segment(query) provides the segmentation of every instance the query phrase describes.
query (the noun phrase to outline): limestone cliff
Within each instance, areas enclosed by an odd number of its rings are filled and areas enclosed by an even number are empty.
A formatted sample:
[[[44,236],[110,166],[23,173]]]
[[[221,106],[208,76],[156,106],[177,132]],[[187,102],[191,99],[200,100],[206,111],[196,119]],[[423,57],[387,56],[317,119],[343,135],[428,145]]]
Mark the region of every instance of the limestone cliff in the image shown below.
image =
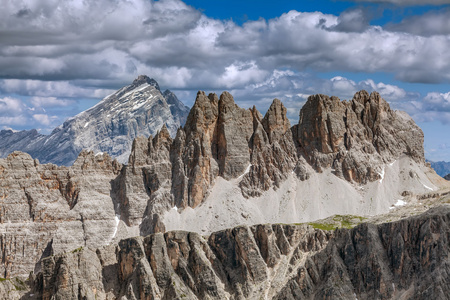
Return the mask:
[[[322,95],[311,96],[300,112],[299,123],[291,127],[286,115],[286,107],[276,98],[264,117],[254,108],[246,110],[238,107],[229,93],[225,92],[220,96],[199,92],[194,105],[189,114],[184,129],[180,127],[174,140],[169,138],[164,129],[154,137],[135,139],[129,163],[122,172],[123,192],[123,203],[121,208],[130,220],[130,224],[141,224],[141,234],[147,234],[165,228],[159,217],[173,207],[177,209],[196,208],[207,199],[217,179],[222,178],[230,181],[239,179],[238,185],[244,198],[258,197],[270,189],[277,189],[293,173],[302,181],[308,180],[313,173],[329,169],[336,176],[354,184],[366,184],[383,179],[386,166],[405,156],[419,165],[424,165],[423,134],[420,128],[404,113],[391,110],[388,103],[375,92],[370,95],[362,90],[349,102]],[[163,141],[156,146],[155,140]]]
[[[208,237],[203,237],[196,233],[176,231],[123,240],[117,245],[96,249],[84,248],[73,252],[47,258],[42,261],[42,271],[34,280],[34,289],[27,295],[45,299],[367,299],[448,299],[450,275],[449,251],[450,209],[448,205],[431,210],[422,215],[392,223],[379,225],[362,224],[350,230],[323,231],[306,225],[270,225],[244,226],[213,233]]]
[[[83,151],[72,167],[61,167],[51,164],[41,164],[25,153],[15,152],[0,161],[0,272],[3,277],[26,276],[35,269],[34,264],[45,257],[86,246],[95,247],[110,244],[123,238],[166,231],[170,229],[186,229],[205,234],[242,224],[277,223],[298,223],[326,217],[335,214],[373,214],[386,212],[400,199],[407,200],[430,189],[437,189],[426,175],[423,160],[423,134],[410,118],[404,114],[390,110],[389,105],[377,94],[357,93],[352,101],[344,102],[321,95],[311,96],[300,114],[299,124],[292,126],[286,116],[286,108],[276,98],[264,116],[254,108],[244,109],[237,106],[230,94],[225,92],[220,96],[199,92],[183,128],[179,128],[173,138],[165,125],[153,136],[134,139],[127,166],[122,165],[107,155]],[[141,78],[130,89],[119,92],[124,94],[157,89],[149,78]]]
[[[320,172],[322,168],[333,168],[337,176],[343,177],[350,181],[363,183],[380,179],[380,164],[394,161],[404,153],[418,162],[424,163],[423,135],[422,131],[406,113],[391,110],[388,103],[375,92],[369,95],[366,91],[359,91],[350,102],[341,101],[337,98],[320,95],[311,96],[301,110],[298,131],[298,141],[301,146],[301,150],[307,160],[314,168]]]
[[[5,159],[0,159],[0,250],[1,256],[0,277],[25,275],[34,270],[35,263],[41,258],[49,255],[81,246],[89,245],[95,247],[108,243],[112,240],[114,233],[114,204],[111,200],[111,182],[117,175],[122,166],[106,154],[94,156],[93,152],[83,151],[71,168],[57,166],[50,164],[40,164],[26,153],[14,152]]]

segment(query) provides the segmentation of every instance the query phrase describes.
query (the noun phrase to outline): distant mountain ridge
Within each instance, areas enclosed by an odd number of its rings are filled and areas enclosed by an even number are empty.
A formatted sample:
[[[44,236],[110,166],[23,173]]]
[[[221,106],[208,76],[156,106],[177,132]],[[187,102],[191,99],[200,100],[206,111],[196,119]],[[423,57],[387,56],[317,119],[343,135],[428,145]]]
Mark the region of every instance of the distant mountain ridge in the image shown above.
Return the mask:
[[[433,161],[428,161],[431,165],[431,166],[436,172],[436,173],[442,177],[444,177],[449,174],[450,174],[450,162],[440,161],[435,162]]]
[[[175,135],[178,128],[185,123],[189,110],[170,90],[161,91],[157,82],[145,75],[141,75],[130,85],[124,87],[101,101],[91,108],[67,120],[61,125],[54,129],[50,135],[39,134],[35,129],[26,131],[14,132],[10,130],[0,130],[0,157],[5,157],[14,151],[21,151],[29,153],[33,158],[37,158],[42,163],[52,163],[60,165],[70,165],[74,162],[81,150],[85,149],[97,152],[106,152],[123,163],[127,161],[130,152],[133,139],[138,136],[145,136],[154,135],[165,124],[171,135]]]

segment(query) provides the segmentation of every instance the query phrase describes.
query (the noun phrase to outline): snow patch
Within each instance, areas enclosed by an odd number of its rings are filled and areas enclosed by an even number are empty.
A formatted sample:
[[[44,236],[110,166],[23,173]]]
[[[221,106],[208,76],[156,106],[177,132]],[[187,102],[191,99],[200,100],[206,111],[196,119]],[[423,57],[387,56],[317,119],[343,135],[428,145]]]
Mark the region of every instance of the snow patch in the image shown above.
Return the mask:
[[[407,204],[406,202],[400,199],[398,199],[396,203],[388,209],[394,209],[392,208],[403,206]]]
[[[242,174],[237,178],[240,179],[245,175],[249,173],[252,165],[253,164],[249,164],[243,174]]]
[[[384,178],[385,173],[385,169],[384,166],[381,172],[382,173],[377,173],[381,176],[381,180],[380,178],[379,182],[382,183]]]
[[[141,103],[139,103],[134,105],[132,109],[135,110],[136,110],[145,105],[145,101]]]
[[[150,86],[147,82],[146,84],[140,85],[139,87],[128,92],[121,97],[122,98],[126,97],[136,92],[142,91],[143,90]]]
[[[90,122],[86,122],[84,126],[85,129],[88,125],[89,123]]]
[[[100,155],[103,155],[105,153],[101,152],[99,152],[95,154],[95,158],[96,157]]]
[[[119,215],[115,215],[115,223],[114,232],[112,238],[113,240],[116,235],[118,230],[118,226],[120,221],[120,217]]]
[[[175,205],[172,209],[173,210],[178,211],[178,209]]]
[[[423,186],[428,189],[432,191],[434,191],[434,189],[422,183]]]
[[[397,160],[393,161],[393,162],[389,164],[389,166],[393,166],[394,164]]]

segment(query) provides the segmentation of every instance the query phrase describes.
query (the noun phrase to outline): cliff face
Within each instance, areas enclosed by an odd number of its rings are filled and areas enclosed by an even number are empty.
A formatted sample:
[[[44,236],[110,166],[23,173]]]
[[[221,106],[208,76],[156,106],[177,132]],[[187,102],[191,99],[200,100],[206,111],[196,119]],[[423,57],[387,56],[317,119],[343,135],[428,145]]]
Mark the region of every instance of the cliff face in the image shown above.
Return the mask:
[[[423,134],[421,130],[407,114],[391,110],[387,102],[381,98],[379,94],[374,92],[370,96],[366,91],[357,92],[351,101],[341,101],[337,98],[320,95],[311,96],[300,112],[300,120],[298,128],[298,141],[307,160],[318,172],[323,168],[333,168],[337,176],[343,177],[347,180],[363,183],[380,179],[380,165],[394,161],[404,153],[419,162],[424,163]]]
[[[435,187],[423,171],[423,134],[408,116],[390,110],[388,104],[376,94],[358,93],[350,103],[320,95],[311,97],[300,113],[300,123],[291,127],[286,115],[286,108],[276,99],[263,117],[255,108],[245,110],[237,106],[229,93],[223,93],[220,97],[199,92],[184,127],[178,128],[175,138],[171,137],[169,128],[164,125],[155,136],[135,138],[127,165],[123,166],[106,155],[83,151],[72,167],[59,167],[51,164],[43,165],[26,154],[15,152],[0,161],[0,269],[3,277],[27,276],[39,259],[83,246],[98,247],[128,237],[166,231],[170,229],[185,229],[206,234],[238,224],[281,223],[298,223],[326,217],[335,214],[372,214],[386,212],[403,195],[419,194]],[[155,91],[158,87],[149,78],[141,78],[130,87],[121,91],[115,96],[121,99]]]
[[[446,299],[450,292],[448,283],[450,279],[449,247],[450,235],[450,206],[442,206],[416,217],[382,225],[362,224],[350,230],[340,229],[333,232],[324,231],[305,225],[260,225],[248,227],[244,226],[213,233],[207,239],[195,233],[179,231],[122,240],[118,245],[100,248],[96,250],[84,249],[47,258],[42,261],[42,271],[34,281],[34,289],[30,294],[47,299],[77,299],[82,298],[109,299],[113,298],[130,299],[262,299]]]
[[[407,155],[420,164],[424,164],[423,133],[406,113],[392,111],[387,102],[376,93],[369,94],[362,90],[349,102],[341,102],[338,98],[321,95],[311,96],[301,111],[299,124],[291,127],[286,115],[286,109],[278,99],[274,101],[264,117],[254,108],[247,111],[238,107],[230,94],[224,92],[219,99],[213,94],[207,96],[200,92],[186,122],[185,128],[179,130],[175,139],[170,146],[170,160],[165,160],[172,165],[173,195],[173,204],[183,208],[189,206],[194,208],[204,201],[215,178],[220,176],[228,180],[244,175],[240,187],[246,197],[259,195],[273,186],[278,186],[293,169],[301,180],[308,179],[307,163],[319,172],[327,168],[332,168],[335,175],[351,182],[364,183],[380,180],[383,165],[394,161],[403,155]],[[133,156],[140,156],[150,164],[153,159],[145,158],[150,154],[133,148]]]
[[[40,258],[83,245],[88,245],[96,247],[111,241],[113,236],[114,220],[114,205],[111,200],[110,189],[110,183],[117,175],[121,168],[120,164],[113,160],[106,154],[96,156],[91,152],[83,151],[71,168],[57,166],[52,164],[42,165],[27,154],[19,152],[14,152],[5,159],[0,159],[0,241],[1,263],[0,267],[1,277],[6,277],[27,274],[34,269],[34,265]]]
[[[386,166],[406,156],[418,165],[424,165],[423,133],[410,117],[403,113],[392,111],[387,102],[376,93],[361,91],[349,102],[321,95],[311,96],[301,111],[299,123],[291,127],[286,115],[286,109],[280,101],[275,99],[266,114],[262,116],[255,108],[245,110],[237,106],[229,93],[224,93],[219,97],[213,93],[207,96],[199,91],[194,105],[189,114],[184,128],[180,128],[172,141],[164,128],[153,138],[135,140],[129,162],[122,175],[124,201],[121,207],[129,219],[130,224],[141,224],[141,233],[145,235],[165,228],[160,216],[174,207],[178,209],[196,208],[207,199],[218,178],[236,182],[244,198],[258,197],[271,189],[277,189],[293,173],[298,180],[307,181],[316,172],[321,173],[325,170],[332,170],[332,174],[351,183],[366,184],[378,181],[382,182]],[[376,197],[369,193],[377,193],[373,187],[373,192],[367,193],[368,199]],[[395,192],[385,195],[389,198],[394,197]],[[420,178],[413,171],[411,178]]]

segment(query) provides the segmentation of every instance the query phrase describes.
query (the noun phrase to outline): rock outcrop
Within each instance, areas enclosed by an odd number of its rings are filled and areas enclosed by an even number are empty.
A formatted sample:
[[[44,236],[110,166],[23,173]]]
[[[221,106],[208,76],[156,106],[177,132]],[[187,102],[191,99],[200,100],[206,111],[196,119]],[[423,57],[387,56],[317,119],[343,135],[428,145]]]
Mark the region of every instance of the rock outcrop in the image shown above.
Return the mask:
[[[292,171],[300,180],[307,180],[313,170],[321,173],[325,169],[332,169],[335,175],[353,183],[364,184],[382,179],[385,164],[393,162],[403,156],[408,156],[419,164],[424,164],[423,133],[410,117],[404,113],[391,110],[388,103],[375,92],[370,95],[362,90],[349,102],[321,95],[311,96],[301,111],[299,123],[291,127],[286,115],[286,109],[279,100],[275,99],[264,117],[254,108],[246,110],[238,107],[229,93],[225,92],[219,98],[214,93],[207,96],[200,91],[184,127],[179,129],[174,140],[166,140],[163,149],[151,146],[153,138],[136,140],[125,176],[145,176],[144,180],[137,178],[133,179],[140,188],[134,197],[132,188],[128,198],[142,198],[137,195],[143,191],[142,182],[148,182],[149,178],[162,184],[147,186],[147,191],[150,199],[156,194],[165,204],[161,205],[159,200],[150,200],[147,206],[151,215],[161,213],[161,207],[194,208],[205,201],[218,176],[228,180],[242,178],[238,185],[245,197],[257,197],[271,188],[278,188]],[[162,163],[165,167],[164,171],[147,173]],[[132,200],[124,205],[133,206],[146,205]]]
[[[264,116],[255,109],[242,109],[235,104],[232,96],[225,92],[220,96],[199,92],[183,128],[178,128],[174,138],[170,133],[174,128],[162,123],[160,130],[153,136],[135,138],[127,165],[123,166],[106,154],[83,151],[71,167],[41,164],[27,154],[15,152],[0,161],[0,271],[4,277],[23,276],[33,270],[36,262],[48,256],[81,247],[96,247],[109,244],[122,238],[187,228],[205,234],[239,224],[278,223],[296,223],[327,217],[333,214],[371,214],[385,212],[403,195],[417,194],[435,188],[423,171],[423,134],[408,116],[390,110],[389,105],[375,93],[358,92],[350,103],[320,95],[312,96],[301,111],[299,124],[292,126],[286,116],[286,108],[276,98]],[[137,105],[136,111],[145,106],[150,98],[157,102],[162,101],[157,83],[146,77],[139,77],[132,85],[103,100],[102,104],[87,111],[93,112],[107,105]],[[83,119],[89,114],[85,113],[71,121],[88,127],[94,121]],[[168,91],[165,95],[173,108],[177,101]],[[144,112],[155,124],[159,122],[152,117],[154,111],[150,108]],[[244,296],[253,293],[252,287],[242,287]],[[389,180],[383,182],[384,171]],[[229,293],[228,288],[223,288],[223,293]],[[148,272],[147,266],[141,272]]]
[[[243,226],[214,233],[206,238],[196,233],[179,231],[122,240],[118,245],[96,249],[84,248],[73,252],[46,258],[42,262],[42,272],[35,277],[32,294],[38,299],[158,299],[360,299],[448,299],[450,275],[449,253],[450,209],[448,205],[433,209],[422,215],[392,223],[379,225],[362,224],[352,229],[340,229],[333,231],[324,231],[305,225],[271,225]]]
[[[359,91],[351,101],[341,101],[336,97],[330,97],[323,95],[311,96],[301,110],[298,131],[298,141],[301,146],[301,150],[306,159],[319,173],[322,168],[333,168],[337,176],[360,183],[364,183],[380,179],[381,165],[395,160],[402,155],[406,154],[418,162],[424,163],[423,132],[405,112],[392,111],[386,101],[381,98],[379,94],[375,92],[369,95],[366,91]]]
[[[1,260],[0,269],[1,277],[7,277],[27,274],[34,269],[35,264],[40,258],[81,246],[89,246],[97,247],[111,241],[113,237],[115,212],[114,204],[111,200],[111,182],[118,174],[122,166],[106,154],[94,156],[93,152],[83,151],[71,168],[57,166],[50,164],[41,164],[26,153],[14,152],[5,159],[0,159],[0,246]]]
[[[28,153],[42,163],[51,163],[69,166],[74,162],[82,149],[91,150],[96,153],[105,152],[123,163],[127,162],[133,139],[141,135],[148,136],[157,132],[165,124],[170,133],[174,136],[179,126],[184,125],[189,109],[182,104],[172,92],[168,90],[161,92],[158,84],[154,79],[141,75],[130,85],[122,88],[115,93],[105,98],[93,107],[66,121],[61,125],[53,130],[50,135],[39,134],[36,130],[14,132],[10,130],[0,130],[0,157],[5,157],[10,153],[17,150]]]

